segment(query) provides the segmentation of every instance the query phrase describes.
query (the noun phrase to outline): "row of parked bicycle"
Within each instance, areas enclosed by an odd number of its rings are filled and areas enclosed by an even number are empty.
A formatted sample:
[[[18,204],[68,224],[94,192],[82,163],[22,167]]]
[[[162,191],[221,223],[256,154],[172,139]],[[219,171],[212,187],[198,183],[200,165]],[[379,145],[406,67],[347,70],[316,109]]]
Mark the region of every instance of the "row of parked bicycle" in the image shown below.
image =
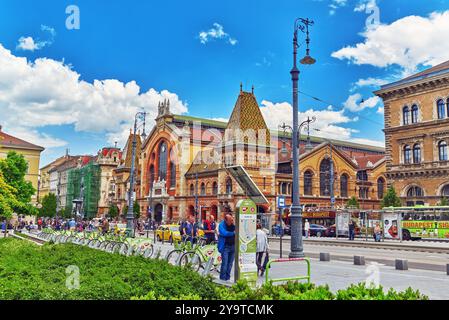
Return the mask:
[[[219,272],[221,263],[221,256],[215,243],[206,245],[206,239],[200,237],[194,238],[192,242],[183,237],[181,241],[173,241],[173,248],[166,249],[166,256],[162,257],[162,245],[154,246],[152,240],[148,238],[130,238],[123,235],[103,234],[95,232],[56,231],[50,228],[46,228],[36,234],[38,238],[58,244],[69,243],[85,246],[111,253],[116,253],[124,255],[128,255],[141,256],[145,258],[161,258],[173,265],[178,265],[184,267],[188,267],[196,271],[204,270],[208,269],[207,272],[214,271]]]
[[[64,231],[56,231],[47,227],[37,234],[38,238],[56,243],[72,243],[78,245],[86,246],[93,249],[96,249],[111,253],[116,253],[130,255],[140,255],[149,258],[153,256],[154,252],[154,248],[151,240],[144,238],[129,238],[123,235],[107,234],[103,234],[99,232],[86,232]]]

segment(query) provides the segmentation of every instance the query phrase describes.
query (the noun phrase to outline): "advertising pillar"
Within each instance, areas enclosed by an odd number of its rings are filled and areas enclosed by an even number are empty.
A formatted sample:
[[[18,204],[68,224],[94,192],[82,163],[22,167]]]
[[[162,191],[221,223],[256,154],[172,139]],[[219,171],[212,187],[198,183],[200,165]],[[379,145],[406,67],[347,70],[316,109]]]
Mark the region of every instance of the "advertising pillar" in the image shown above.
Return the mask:
[[[257,212],[257,205],[251,200],[248,199],[244,200],[240,200],[237,205],[236,210],[236,242],[235,262],[234,266],[235,272],[235,281],[242,279],[246,279],[250,285],[255,286],[257,282],[258,275],[257,274],[256,256],[257,244],[256,234]]]

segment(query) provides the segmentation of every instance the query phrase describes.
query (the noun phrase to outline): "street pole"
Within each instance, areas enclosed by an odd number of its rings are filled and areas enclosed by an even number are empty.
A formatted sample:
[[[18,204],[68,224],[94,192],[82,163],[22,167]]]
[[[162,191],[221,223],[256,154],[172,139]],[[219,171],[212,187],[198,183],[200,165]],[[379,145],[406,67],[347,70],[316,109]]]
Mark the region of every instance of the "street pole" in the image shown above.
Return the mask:
[[[293,67],[290,73],[291,74],[293,91],[293,135],[292,139],[293,165],[293,174],[292,197],[293,202],[291,208],[291,249],[289,254],[289,258],[299,258],[304,257],[302,230],[302,210],[300,205],[299,186],[299,153],[298,147],[299,141],[298,128],[298,113],[299,109],[298,104],[298,84],[300,71],[297,66],[298,33],[298,29],[304,32],[306,30],[307,37],[306,41],[307,45],[306,57],[301,60],[301,64],[311,64],[316,63],[314,59],[309,56],[309,45],[310,41],[309,36],[309,26],[313,25],[313,21],[299,18],[295,22],[293,40]]]
[[[137,143],[136,135],[137,133],[137,122],[139,117],[143,116],[144,120],[146,116],[146,112],[140,112],[136,114],[134,124],[134,128],[132,146],[131,172],[130,173],[130,187],[128,191],[128,203],[127,222],[127,226],[128,236],[134,238],[134,214],[133,210],[134,206],[134,195],[133,197],[135,178],[135,158]]]
[[[195,185],[195,221],[197,224],[198,220],[198,207],[199,203],[198,196],[198,172],[196,172],[195,176],[196,180]]]

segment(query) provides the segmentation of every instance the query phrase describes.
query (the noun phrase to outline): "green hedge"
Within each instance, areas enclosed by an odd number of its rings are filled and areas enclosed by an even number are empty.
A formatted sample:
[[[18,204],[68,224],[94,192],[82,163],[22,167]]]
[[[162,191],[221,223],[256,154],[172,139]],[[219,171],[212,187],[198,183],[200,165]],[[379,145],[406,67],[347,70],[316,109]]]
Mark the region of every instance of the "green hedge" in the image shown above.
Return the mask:
[[[281,285],[274,285],[271,283],[267,283],[256,289],[252,289],[243,281],[236,284],[230,288],[226,287],[217,287],[216,291],[218,300],[427,300],[428,298],[417,291],[415,291],[410,288],[403,292],[397,292],[391,288],[388,292],[384,291],[382,287],[376,288],[366,288],[364,284],[353,285],[344,290],[340,290],[335,294],[331,292],[328,286],[316,286],[312,284],[307,284],[295,282],[291,282]],[[181,295],[174,297],[170,297],[166,295],[157,295],[154,291],[150,291],[147,295],[138,297],[133,297],[134,300],[202,300],[201,296],[197,294]]]
[[[82,299],[97,300],[130,299],[134,296],[146,295],[150,290],[159,295],[176,296],[181,295],[198,294],[207,299],[216,299],[215,285],[208,279],[204,279],[198,274],[191,271],[170,265],[163,261],[149,260],[139,257],[127,257],[116,254],[111,254],[88,248],[72,245],[50,245],[38,246],[26,241],[10,238],[0,240],[0,300],[15,299],[27,300],[56,299]],[[77,266],[80,271],[80,288],[76,290],[69,290],[66,286],[66,268],[72,265]]]
[[[149,260],[139,257],[127,257],[73,245],[61,245],[47,244],[43,246],[34,245],[28,241],[7,238],[0,240],[0,300],[9,299],[35,300],[46,299],[78,299],[101,300],[123,299],[144,300],[311,300],[419,300],[428,298],[409,288],[403,292],[397,292],[393,290],[386,292],[381,288],[366,288],[363,284],[353,285],[346,289],[332,294],[328,286],[318,286],[295,282],[278,285],[266,284],[256,289],[250,288],[246,282],[239,282],[230,288],[214,284],[210,278],[203,278],[195,272],[170,265],[164,261],[156,260]],[[66,268],[72,265],[78,266],[80,273],[80,289],[70,291],[66,286]]]

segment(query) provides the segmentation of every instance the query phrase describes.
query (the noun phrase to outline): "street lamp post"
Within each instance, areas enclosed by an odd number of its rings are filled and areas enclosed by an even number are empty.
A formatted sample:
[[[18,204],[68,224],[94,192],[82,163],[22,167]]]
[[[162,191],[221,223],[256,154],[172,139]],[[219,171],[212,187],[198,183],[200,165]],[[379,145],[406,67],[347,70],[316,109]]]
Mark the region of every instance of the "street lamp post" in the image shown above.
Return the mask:
[[[295,22],[294,26],[293,47],[293,67],[290,73],[292,78],[293,88],[293,139],[292,143],[293,159],[293,181],[292,196],[293,200],[291,210],[291,249],[289,255],[290,258],[299,258],[304,257],[302,233],[302,211],[300,206],[299,187],[299,177],[298,130],[298,84],[300,72],[297,65],[298,34],[298,30],[307,33],[306,42],[307,46],[306,55],[300,62],[301,64],[310,65],[314,64],[315,60],[310,56],[309,43],[310,45],[309,30],[309,26],[313,26],[314,22],[308,19],[298,18]]]
[[[145,124],[146,112],[138,112],[135,116],[133,137],[132,146],[132,158],[131,162],[130,181],[130,186],[128,192],[128,201],[127,224],[127,229],[129,237],[134,237],[134,214],[133,210],[134,206],[134,199],[133,195],[135,179],[135,158],[137,143],[136,137],[138,125],[138,120],[142,120]]]

